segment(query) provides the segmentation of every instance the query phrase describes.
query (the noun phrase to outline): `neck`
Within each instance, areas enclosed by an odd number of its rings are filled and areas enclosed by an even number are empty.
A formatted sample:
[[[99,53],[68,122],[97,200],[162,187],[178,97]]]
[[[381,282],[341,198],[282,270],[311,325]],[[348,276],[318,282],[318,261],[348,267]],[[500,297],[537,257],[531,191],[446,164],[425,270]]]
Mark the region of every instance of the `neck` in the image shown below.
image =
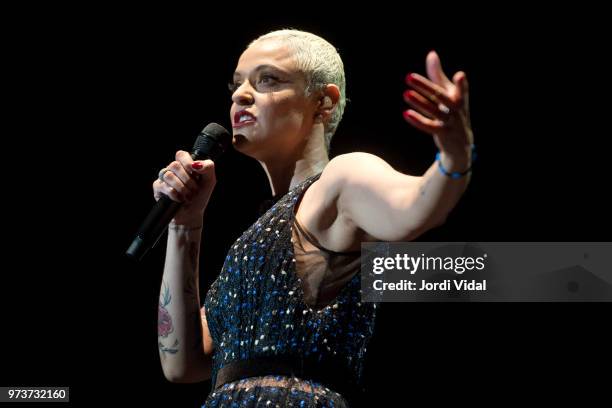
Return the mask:
[[[278,156],[273,159],[263,161],[259,161],[267,175],[273,196],[280,196],[285,194],[291,189],[308,178],[323,171],[329,160],[328,154],[325,148],[322,131],[321,133],[316,133],[310,137],[305,139],[305,143],[298,145],[294,151],[288,152],[283,156]]]

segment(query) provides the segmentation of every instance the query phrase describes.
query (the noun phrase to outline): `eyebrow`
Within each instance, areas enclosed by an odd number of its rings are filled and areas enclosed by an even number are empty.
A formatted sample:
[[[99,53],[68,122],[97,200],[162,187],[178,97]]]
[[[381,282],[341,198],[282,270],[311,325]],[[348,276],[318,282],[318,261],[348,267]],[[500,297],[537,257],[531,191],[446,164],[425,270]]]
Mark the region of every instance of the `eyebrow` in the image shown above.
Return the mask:
[[[253,70],[256,73],[262,70],[267,69],[271,69],[279,72],[286,75],[289,75],[289,73],[278,67],[273,65],[267,64],[263,64],[258,66]],[[233,78],[235,79],[239,77],[242,77],[242,74],[240,72],[236,71],[235,73],[234,71]]]

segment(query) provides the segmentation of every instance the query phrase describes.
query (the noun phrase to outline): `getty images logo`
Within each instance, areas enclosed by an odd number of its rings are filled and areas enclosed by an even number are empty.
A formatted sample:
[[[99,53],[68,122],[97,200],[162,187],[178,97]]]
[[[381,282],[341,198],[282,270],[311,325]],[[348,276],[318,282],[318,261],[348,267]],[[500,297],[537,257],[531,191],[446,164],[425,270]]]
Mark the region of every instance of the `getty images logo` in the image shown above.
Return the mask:
[[[456,257],[426,256],[422,254],[419,256],[411,256],[407,254],[396,254],[395,257],[377,257],[373,258],[373,273],[378,275],[391,270],[403,270],[408,272],[413,275],[420,271],[451,271],[459,275],[465,272],[474,270],[481,271],[485,268],[485,262],[487,255],[486,253],[479,257]]]

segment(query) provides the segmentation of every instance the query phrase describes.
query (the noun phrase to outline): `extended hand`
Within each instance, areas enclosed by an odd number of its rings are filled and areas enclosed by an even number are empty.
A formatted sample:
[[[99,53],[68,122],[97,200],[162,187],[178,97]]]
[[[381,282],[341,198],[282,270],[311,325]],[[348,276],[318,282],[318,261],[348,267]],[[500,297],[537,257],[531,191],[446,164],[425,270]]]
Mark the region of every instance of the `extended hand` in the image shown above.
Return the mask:
[[[404,99],[413,108],[404,112],[404,118],[413,126],[433,136],[435,143],[441,152],[449,157],[462,158],[469,154],[470,147],[473,143],[473,135],[470,122],[469,111],[468,84],[466,74],[461,71],[454,74],[452,83],[442,70],[440,59],[435,51],[431,51],[426,57],[426,64],[428,79],[418,74],[412,73],[406,76],[406,83],[414,89],[404,92]]]

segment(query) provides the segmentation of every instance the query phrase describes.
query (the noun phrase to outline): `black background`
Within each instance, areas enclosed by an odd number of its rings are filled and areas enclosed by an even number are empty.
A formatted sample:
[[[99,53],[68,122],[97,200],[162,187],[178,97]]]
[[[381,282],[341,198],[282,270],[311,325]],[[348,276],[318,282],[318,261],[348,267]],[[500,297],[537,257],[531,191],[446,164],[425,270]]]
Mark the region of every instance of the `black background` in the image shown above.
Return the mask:
[[[609,100],[604,14],[588,5],[544,6],[518,3],[470,6],[461,3],[389,6],[354,5],[336,9],[327,4],[236,4],[221,12],[211,5],[200,11],[154,6],[28,9],[6,13],[10,103],[5,113],[11,128],[4,145],[7,232],[1,301],[6,318],[0,344],[4,353],[0,385],[70,385],[72,405],[123,400],[140,405],[201,406],[211,384],[175,385],[164,380],[157,355],[156,316],[164,249],[158,248],[141,264],[133,264],[122,256],[152,203],[151,182],[178,149],[189,149],[200,129],[213,120],[229,128],[230,95],[225,86],[245,45],[259,35],[275,29],[292,27],[320,34],[338,48],[346,67],[348,104],[329,156],[363,150],[380,156],[401,172],[419,175],[431,164],[436,150],[431,137],[414,130],[402,119],[404,78],[408,72],[423,72],[427,50],[437,49],[447,74],[464,69],[470,81],[472,120],[479,155],[469,189],[445,225],[422,236],[419,240],[476,241],[610,241],[610,184]],[[609,308],[588,304],[384,304],[381,309],[366,364],[367,396],[374,406],[404,406],[423,396],[429,403],[523,401],[530,390],[543,399],[577,395],[576,379],[597,379],[591,364],[605,368],[610,355]],[[218,183],[206,213],[201,262],[201,297],[218,273],[229,244],[256,219],[258,202],[270,196],[267,179],[256,161],[231,151],[217,163]],[[551,378],[557,385],[550,389],[542,385]],[[587,396],[599,388],[595,380]]]

